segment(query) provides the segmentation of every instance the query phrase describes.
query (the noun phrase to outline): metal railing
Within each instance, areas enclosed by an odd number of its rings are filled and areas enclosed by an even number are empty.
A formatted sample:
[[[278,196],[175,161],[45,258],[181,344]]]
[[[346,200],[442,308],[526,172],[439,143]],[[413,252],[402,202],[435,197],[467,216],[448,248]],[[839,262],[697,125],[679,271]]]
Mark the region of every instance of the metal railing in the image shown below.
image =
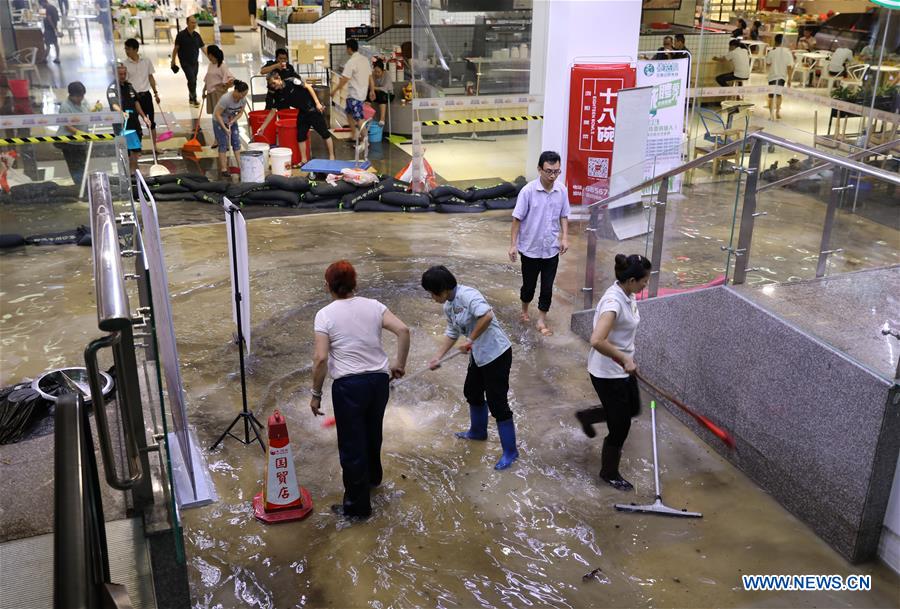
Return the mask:
[[[736,259],[732,283],[737,284],[743,283],[747,274],[755,218],[759,215],[756,210],[757,194],[778,185],[783,185],[830,167],[839,168],[833,172],[831,190],[819,248],[816,277],[824,277],[828,256],[838,251],[830,249],[831,236],[842,192],[847,189],[848,175],[852,172],[900,186],[900,175],[869,166],[856,160],[895,147],[900,141],[896,140],[865,150],[861,150],[847,157],[838,157],[786,139],[759,131],[746,133],[744,138],[732,142],[670,170],[659,174],[625,190],[585,206],[589,213],[584,284],[582,288],[584,309],[592,308],[596,269],[597,235],[600,210],[607,208],[610,204],[660,184],[655,200],[648,205],[656,210],[651,258],[653,269],[648,289],[648,297],[658,296],[659,274],[665,230],[665,215],[669,179],[749,146],[748,167],[739,169],[746,177],[737,247],[731,245],[721,248],[729,253],[728,268],[732,256]],[[764,144],[775,146],[825,162],[804,172],[774,183],[759,186],[761,153]]]

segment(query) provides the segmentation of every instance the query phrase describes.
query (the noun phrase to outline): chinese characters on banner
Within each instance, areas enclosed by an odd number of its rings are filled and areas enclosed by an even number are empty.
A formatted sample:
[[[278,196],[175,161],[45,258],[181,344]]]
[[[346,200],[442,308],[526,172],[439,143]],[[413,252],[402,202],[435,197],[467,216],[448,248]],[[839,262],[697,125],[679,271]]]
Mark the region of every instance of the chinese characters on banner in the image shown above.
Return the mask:
[[[612,162],[618,90],[635,86],[635,69],[627,64],[577,64],[571,68],[566,179],[570,202],[574,204],[581,204],[584,189],[590,185],[600,200],[609,194],[610,177],[613,171]]]
[[[637,81],[639,86],[653,86],[650,127],[647,142],[645,173],[644,177],[647,179],[679,166],[682,162],[682,153],[686,98],[689,73],[689,59],[679,59],[677,60],[651,60],[638,62]],[[669,192],[680,192],[682,174],[670,179]],[[647,189],[644,194],[654,194],[659,188],[658,182],[652,189]]]

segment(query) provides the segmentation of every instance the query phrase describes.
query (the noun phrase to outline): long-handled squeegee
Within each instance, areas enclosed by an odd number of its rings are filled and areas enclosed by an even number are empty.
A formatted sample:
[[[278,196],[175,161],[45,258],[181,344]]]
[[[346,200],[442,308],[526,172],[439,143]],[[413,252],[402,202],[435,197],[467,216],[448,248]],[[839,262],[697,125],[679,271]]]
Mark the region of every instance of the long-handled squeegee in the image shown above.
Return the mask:
[[[628,504],[615,504],[615,509],[623,512],[642,513],[652,513],[667,516],[693,518],[701,518],[703,514],[696,512],[692,512],[671,508],[665,505],[662,500],[660,486],[658,463],[657,438],[656,427],[656,406],[655,401],[651,401],[651,417],[653,458],[655,482],[655,501],[651,504],[644,505]]]

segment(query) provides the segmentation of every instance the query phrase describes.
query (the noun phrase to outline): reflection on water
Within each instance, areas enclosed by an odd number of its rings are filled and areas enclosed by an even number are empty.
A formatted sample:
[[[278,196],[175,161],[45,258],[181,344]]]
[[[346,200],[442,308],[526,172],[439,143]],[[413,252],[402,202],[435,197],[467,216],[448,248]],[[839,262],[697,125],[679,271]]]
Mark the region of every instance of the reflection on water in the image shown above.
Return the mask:
[[[615,501],[650,499],[653,477],[647,415],[634,423],[621,468],[639,491],[628,497],[597,483],[600,441],[585,438],[574,420],[574,411],[596,402],[585,371],[586,345],[566,332],[571,309],[564,294],[557,295],[551,317],[558,334],[548,340],[518,323],[518,272],[505,258],[509,215],[499,213],[468,217],[338,214],[250,221],[252,341],[248,365],[248,402],[262,421],[278,407],[288,420],[299,482],[310,490],[316,507],[307,520],[268,526],[254,519],[250,499],[262,488],[265,459],[259,448],[229,440],[206,456],[219,502],[183,513],[194,608],[239,607],[481,607],[822,606],[891,606],[898,580],[878,566],[852,567],[663,411],[659,417],[662,478],[668,503],[705,513],[702,520],[677,520],[615,512]],[[327,301],[321,276],[328,263],[345,256],[358,267],[361,295],[380,299],[413,329],[408,371],[419,370],[431,356],[444,327],[439,308],[419,287],[420,273],[432,263],[446,263],[463,282],[482,289],[515,343],[510,397],[517,424],[521,457],[509,471],[492,470],[501,448],[492,424],[487,443],[459,441],[452,433],[468,425],[461,387],[466,363],[457,359],[394,390],[385,418],[384,484],[373,492],[373,518],[354,524],[335,518],[328,506],[341,500],[342,488],[334,428],[323,428],[308,410],[313,316]],[[165,229],[164,240],[190,416],[202,445],[209,446],[241,407],[237,355],[230,343],[233,331],[224,224]],[[31,350],[5,346],[39,336],[41,365],[79,353],[95,325],[87,248],[59,248],[27,262],[46,279],[27,280],[23,271],[13,272],[3,296],[4,375],[32,374]],[[740,591],[741,573],[846,573],[875,571],[875,592],[863,594],[813,593],[774,596]],[[563,258],[561,274],[579,263]]]

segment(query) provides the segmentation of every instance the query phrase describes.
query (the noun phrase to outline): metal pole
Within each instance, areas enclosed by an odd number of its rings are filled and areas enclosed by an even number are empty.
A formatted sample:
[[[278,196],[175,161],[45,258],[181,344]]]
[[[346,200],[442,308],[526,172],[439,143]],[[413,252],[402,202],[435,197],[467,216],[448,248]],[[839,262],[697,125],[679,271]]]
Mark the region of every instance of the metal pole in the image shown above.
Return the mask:
[[[848,172],[844,169],[837,169],[833,173],[831,192],[825,218],[819,251],[819,255],[816,272],[816,278],[822,277],[826,274],[828,255],[842,250],[829,250],[836,212],[844,191],[848,188],[854,188],[844,186]]]
[[[747,175],[745,187],[743,208],[737,249],[733,252],[735,259],[735,265],[733,281],[735,285],[744,283],[750,259],[750,251],[755,217],[758,215],[756,211],[757,199],[756,195],[762,147],[762,143],[760,139],[753,138],[748,168],[742,171]]]
[[[653,249],[651,253],[651,259],[652,267],[649,285],[648,296],[652,298],[657,296],[658,290],[661,267],[662,250],[664,243],[664,237],[668,186],[669,180],[665,179],[661,181],[657,195],[657,199],[653,206],[656,211],[653,240]]]
[[[241,383],[242,403],[242,409],[243,413],[249,413],[247,398],[244,353],[244,339],[242,331],[242,326],[241,303],[242,299],[238,274],[237,246],[235,212],[234,210],[229,210],[232,239],[233,279],[235,287],[235,306],[237,325],[237,342],[239,349],[239,359]],[[249,423],[248,418],[244,415],[245,439],[245,443],[249,444],[250,440],[249,433]]]
[[[653,455],[654,465],[655,489],[655,496],[657,500],[661,500],[661,495],[659,478],[658,455],[656,425],[656,406],[655,401],[651,401],[651,416],[652,438]]]
[[[589,214],[588,227],[585,229],[587,233],[587,246],[585,266],[585,278],[583,290],[583,309],[586,310],[593,308],[593,296],[595,284],[597,242],[597,229],[599,218],[599,207],[595,205],[589,208]]]

